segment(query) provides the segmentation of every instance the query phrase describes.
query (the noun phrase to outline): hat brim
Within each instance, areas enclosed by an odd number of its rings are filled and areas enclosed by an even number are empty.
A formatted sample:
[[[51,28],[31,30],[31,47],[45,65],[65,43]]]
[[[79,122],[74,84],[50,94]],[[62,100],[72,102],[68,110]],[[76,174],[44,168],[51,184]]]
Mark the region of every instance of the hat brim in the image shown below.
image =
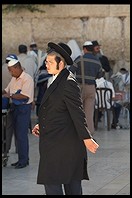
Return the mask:
[[[8,62],[8,67],[12,67],[13,66],[20,61],[17,61],[19,60],[13,59]]]
[[[100,44],[96,42],[97,43],[93,43],[93,47],[100,46],[102,45]]]
[[[53,49],[62,56],[65,60],[67,64],[68,65],[72,65],[73,63],[73,61],[69,54],[60,46],[54,43],[50,42],[48,44],[48,48],[49,46],[52,50]]]

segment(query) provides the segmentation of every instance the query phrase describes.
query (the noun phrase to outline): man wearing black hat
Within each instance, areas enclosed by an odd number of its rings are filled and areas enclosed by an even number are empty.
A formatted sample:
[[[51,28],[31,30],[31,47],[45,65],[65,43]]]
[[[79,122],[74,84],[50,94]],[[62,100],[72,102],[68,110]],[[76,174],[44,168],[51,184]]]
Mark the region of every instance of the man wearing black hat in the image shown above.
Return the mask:
[[[33,128],[32,133],[36,136],[40,138],[39,143],[40,159],[38,172],[37,183],[44,185],[45,189],[46,195],[63,195],[62,184],[64,188],[65,195],[81,195],[82,193],[81,180],[85,179],[87,180],[89,179],[87,171],[87,156],[86,147],[90,152],[95,153],[99,146],[93,139],[87,126],[84,111],[82,107],[81,95],[80,94],[80,89],[75,78],[73,74],[67,70],[66,65],[74,64],[70,56],[72,52],[70,48],[64,43],[59,43],[57,44],[50,42],[48,46],[46,61],[46,65],[48,73],[53,75],[53,80],[43,96],[39,109],[38,116],[38,124]]]
[[[100,61],[103,69],[104,69],[106,78],[109,79],[108,72],[112,72],[112,70],[110,66],[109,60],[108,59],[103,53],[100,47],[101,45],[97,42],[99,41],[95,40],[93,41],[92,41],[94,49],[94,53],[96,56]]]

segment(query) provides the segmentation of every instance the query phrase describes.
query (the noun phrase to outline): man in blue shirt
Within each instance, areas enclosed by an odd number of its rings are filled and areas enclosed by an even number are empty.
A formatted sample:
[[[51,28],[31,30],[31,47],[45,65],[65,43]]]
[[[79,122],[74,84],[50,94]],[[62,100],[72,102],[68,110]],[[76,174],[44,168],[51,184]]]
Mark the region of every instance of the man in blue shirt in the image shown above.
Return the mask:
[[[83,104],[87,120],[88,128],[90,129],[91,133],[94,133],[94,123],[93,119],[94,111],[95,99],[96,87],[96,83],[95,79],[99,77],[102,73],[102,67],[100,62],[93,53],[93,45],[91,41],[86,41],[83,45],[83,49],[84,55],[82,56],[78,56],[74,61],[73,65],[70,66],[69,70],[76,74],[76,77],[82,88],[82,84],[83,86],[82,98],[83,100]],[[84,70],[84,74],[83,76],[83,72]],[[83,80],[84,82],[84,86],[83,84]]]

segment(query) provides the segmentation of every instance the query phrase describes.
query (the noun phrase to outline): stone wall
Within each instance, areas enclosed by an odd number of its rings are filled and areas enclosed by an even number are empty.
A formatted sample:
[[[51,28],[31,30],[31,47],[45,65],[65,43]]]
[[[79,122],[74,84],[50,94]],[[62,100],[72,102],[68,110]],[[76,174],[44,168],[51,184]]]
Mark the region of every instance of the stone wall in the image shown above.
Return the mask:
[[[33,40],[37,43],[39,48],[45,51],[47,46],[47,43],[51,41],[54,42],[61,42],[59,41],[67,42],[71,39],[75,39],[81,48],[83,43],[87,40],[97,40],[101,43],[104,54],[109,58],[111,66],[115,72],[122,67],[126,67],[129,71],[130,67],[130,4],[124,4],[120,5],[116,4],[102,4],[57,4],[51,5],[41,4],[43,5],[38,4],[37,7],[45,12],[34,11],[36,12],[31,12],[27,9],[17,10],[10,12],[2,12],[2,57],[4,62],[7,53],[14,53],[18,54],[18,45],[23,43],[28,46]],[[3,9],[6,5],[2,5]]]

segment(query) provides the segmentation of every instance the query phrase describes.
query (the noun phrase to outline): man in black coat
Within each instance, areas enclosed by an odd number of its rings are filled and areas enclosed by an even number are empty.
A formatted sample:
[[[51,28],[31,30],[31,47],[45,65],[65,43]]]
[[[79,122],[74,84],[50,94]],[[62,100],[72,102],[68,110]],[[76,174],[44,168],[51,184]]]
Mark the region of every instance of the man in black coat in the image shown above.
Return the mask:
[[[64,188],[65,195],[82,195],[82,190],[81,181],[84,179],[89,180],[87,169],[87,152],[86,147],[90,152],[95,153],[99,145],[94,141],[86,123],[86,119],[82,104],[80,89],[75,77],[66,67],[68,65],[74,64],[70,56],[72,52],[70,48],[66,44],[62,43],[55,44],[51,42],[47,44],[49,48],[47,52],[46,65],[48,73],[53,75],[53,80],[50,85],[47,89],[43,97],[39,108],[38,117],[38,124],[34,126],[32,132],[35,136],[39,137],[39,144],[40,158],[38,171],[37,184],[42,184],[45,188],[46,195],[63,195],[63,191],[62,184]]]
[[[107,56],[104,55],[100,47],[101,45],[97,42],[99,41],[96,40],[92,41],[94,48],[94,53],[98,58],[100,61],[103,69],[104,69],[106,75],[107,81],[109,79],[109,75],[111,75],[112,69],[111,67],[108,59]]]

